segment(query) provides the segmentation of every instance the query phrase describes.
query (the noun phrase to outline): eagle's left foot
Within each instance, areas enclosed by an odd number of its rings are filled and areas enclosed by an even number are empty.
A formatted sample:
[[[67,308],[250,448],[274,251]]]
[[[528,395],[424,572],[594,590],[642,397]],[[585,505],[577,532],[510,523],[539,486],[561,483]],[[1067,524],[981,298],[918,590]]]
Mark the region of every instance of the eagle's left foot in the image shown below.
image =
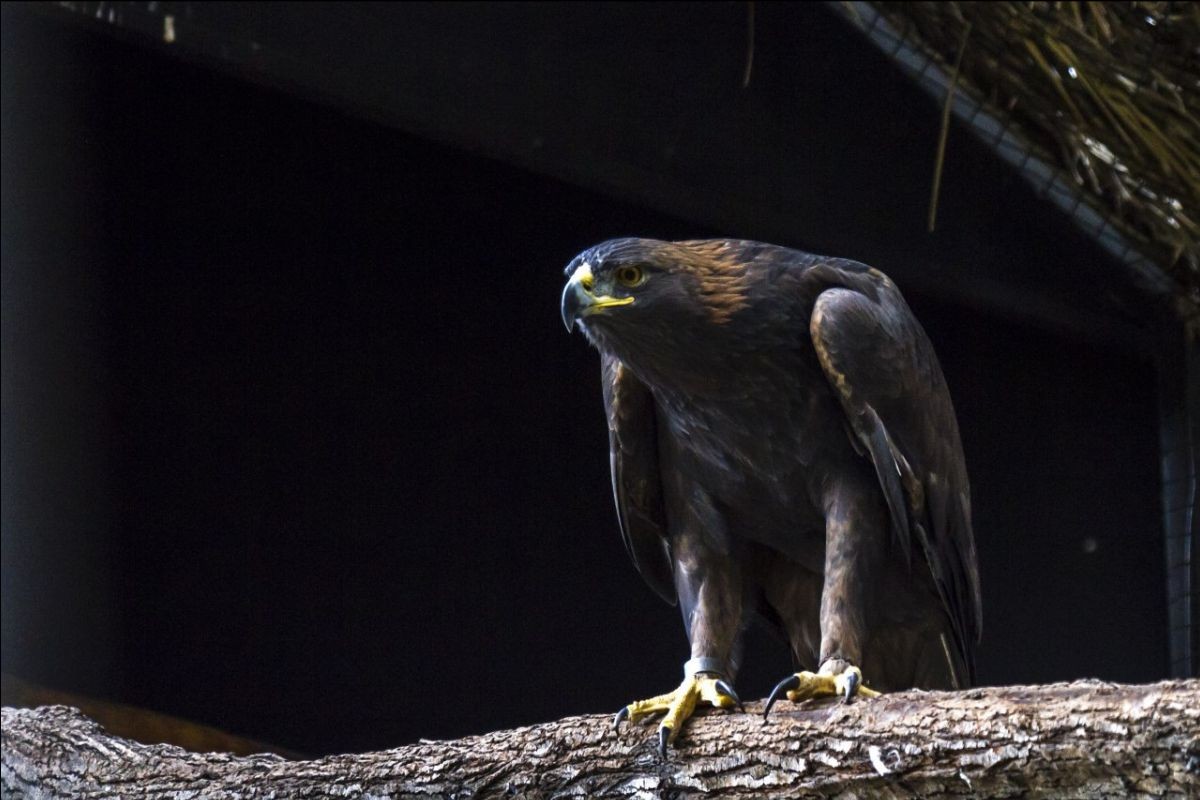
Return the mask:
[[[861,669],[841,661],[831,660],[823,665],[818,673],[804,671],[788,677],[776,685],[768,699],[764,711],[764,722],[773,705],[785,692],[788,699],[793,702],[822,697],[842,697],[844,702],[848,702],[855,695],[866,697],[877,697],[880,693],[864,686]]]
[[[706,702],[715,707],[726,709],[742,706],[741,701],[728,683],[721,679],[702,674],[686,677],[682,684],[673,692],[645,700],[636,701],[621,709],[614,718],[614,729],[619,730],[622,721],[636,722],[645,717],[658,712],[667,712],[658,730],[658,748],[661,756],[665,757],[668,746],[674,742],[684,722],[691,717],[698,702]]]

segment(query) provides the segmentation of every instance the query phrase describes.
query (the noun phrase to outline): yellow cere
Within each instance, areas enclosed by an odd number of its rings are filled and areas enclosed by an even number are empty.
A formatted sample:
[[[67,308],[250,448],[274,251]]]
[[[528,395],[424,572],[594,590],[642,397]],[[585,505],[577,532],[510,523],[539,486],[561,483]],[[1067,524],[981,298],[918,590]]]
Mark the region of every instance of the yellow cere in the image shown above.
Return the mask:
[[[573,275],[585,289],[590,291],[594,284],[594,278],[589,265],[585,263],[579,267]]]

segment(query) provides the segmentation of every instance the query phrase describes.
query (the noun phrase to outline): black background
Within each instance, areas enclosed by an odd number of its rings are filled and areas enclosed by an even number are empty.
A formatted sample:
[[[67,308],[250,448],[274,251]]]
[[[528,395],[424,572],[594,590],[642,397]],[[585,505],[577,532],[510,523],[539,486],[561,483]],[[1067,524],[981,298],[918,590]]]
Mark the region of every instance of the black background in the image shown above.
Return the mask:
[[[364,750],[600,711],[673,687],[687,653],[679,616],[643,585],[625,556],[614,524],[596,355],[557,318],[563,266],[582,248],[619,234],[675,238],[753,233],[703,227],[46,19],[5,11],[3,77],[3,670],[41,683],[167,711],[310,753]],[[909,290],[908,297],[938,349],[957,406],[970,470],[984,590],[983,684],[1091,677],[1140,682],[1165,676],[1167,660],[1152,368],[1134,354]],[[942,201],[1004,205],[1011,227],[979,234],[1016,242],[1036,265],[1052,212],[1017,185],[983,198],[969,167],[947,172]],[[757,698],[791,667],[783,645],[756,631],[739,688]],[[854,230],[828,230],[829,241],[845,241]]]

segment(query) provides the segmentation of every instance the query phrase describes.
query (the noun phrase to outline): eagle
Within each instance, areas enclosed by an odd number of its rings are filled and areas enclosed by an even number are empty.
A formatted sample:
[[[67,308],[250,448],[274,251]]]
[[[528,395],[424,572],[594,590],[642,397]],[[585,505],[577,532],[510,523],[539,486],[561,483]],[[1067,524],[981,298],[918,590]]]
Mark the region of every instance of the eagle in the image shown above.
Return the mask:
[[[577,325],[600,353],[614,495],[621,536],[635,567],[657,594],[681,609],[690,649],[682,684],[671,692],[627,705],[616,714],[615,726],[662,712],[657,745],[664,756],[699,702],[725,709],[742,706],[734,690],[744,629],[758,617],[785,636],[800,671],[781,680],[766,703],[764,717],[778,698],[865,697],[912,687],[949,689],[969,687],[975,676],[974,653],[982,623],[978,567],[971,520],[969,483],[956,418],[944,376],[928,338],[893,282],[880,271],[849,259],[825,257],[760,242],[727,239],[678,241],[622,237],[593,246],[569,261],[560,309],[569,332]]]

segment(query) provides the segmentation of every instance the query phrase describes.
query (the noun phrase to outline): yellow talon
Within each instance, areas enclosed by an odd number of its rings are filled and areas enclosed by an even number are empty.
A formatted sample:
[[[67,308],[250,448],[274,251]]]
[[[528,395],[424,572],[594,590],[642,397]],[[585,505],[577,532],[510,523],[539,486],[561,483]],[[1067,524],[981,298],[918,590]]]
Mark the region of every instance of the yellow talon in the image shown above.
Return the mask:
[[[737,698],[722,690],[719,679],[705,675],[688,676],[673,692],[629,704],[618,716],[618,720],[627,719],[632,723],[656,713],[665,712],[660,728],[660,736],[666,730],[665,744],[673,743],[683,725],[693,714],[698,703],[704,702],[718,708],[729,709],[738,705]]]
[[[823,697],[843,697],[847,702],[855,695],[870,698],[878,697],[880,693],[864,686],[861,670],[854,666],[849,666],[836,674],[832,670],[816,673],[805,671],[786,678],[777,685],[769,697],[764,710],[764,719],[768,715],[771,708],[778,698],[786,693],[788,700],[794,702]]]
[[[739,705],[736,697],[728,686],[722,686],[718,679],[706,677],[699,677],[698,682],[701,699],[717,708],[730,709]]]
[[[680,688],[676,699],[671,705],[662,721],[661,726],[670,730],[668,743],[673,743],[683,723],[694,714],[699,692],[694,679],[688,679]]]
[[[797,677],[801,679],[799,688],[787,691],[787,696],[790,701],[797,702],[801,700],[832,696],[837,697],[844,697],[855,694],[869,698],[877,697],[880,693],[863,685],[862,673],[858,667],[851,666],[842,672],[835,674],[826,674],[807,672],[798,673]]]

